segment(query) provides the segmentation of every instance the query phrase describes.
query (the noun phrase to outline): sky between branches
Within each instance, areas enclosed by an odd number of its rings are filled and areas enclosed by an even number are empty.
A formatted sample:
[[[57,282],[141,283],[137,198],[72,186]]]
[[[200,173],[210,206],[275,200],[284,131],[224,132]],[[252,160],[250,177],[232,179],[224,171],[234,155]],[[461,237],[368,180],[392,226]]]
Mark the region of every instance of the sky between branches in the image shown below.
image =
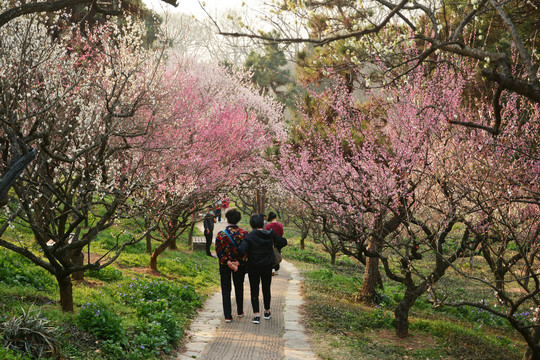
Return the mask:
[[[144,3],[150,8],[160,12],[162,11],[181,12],[189,14],[199,18],[206,16],[200,5],[198,0],[178,0],[179,6],[176,8],[159,0],[143,0]],[[229,9],[240,10],[247,7],[257,9],[263,2],[259,0],[205,0],[200,3],[204,3],[206,9],[210,15],[214,16],[224,12]]]

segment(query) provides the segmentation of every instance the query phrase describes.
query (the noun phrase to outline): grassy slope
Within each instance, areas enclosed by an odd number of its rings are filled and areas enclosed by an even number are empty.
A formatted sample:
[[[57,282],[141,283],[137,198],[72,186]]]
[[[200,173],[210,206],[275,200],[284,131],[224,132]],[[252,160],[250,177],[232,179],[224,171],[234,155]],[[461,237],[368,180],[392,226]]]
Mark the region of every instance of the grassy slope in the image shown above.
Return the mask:
[[[338,261],[336,266],[331,266],[327,255],[318,246],[307,242],[307,250],[301,251],[293,239],[291,246],[284,249],[284,257],[294,262],[301,270],[305,278],[303,290],[306,298],[305,313],[305,325],[311,334],[314,350],[321,359],[348,360],[369,359],[498,359],[504,360],[520,359],[526,346],[520,337],[505,324],[469,309],[434,309],[423,299],[419,300],[411,311],[410,317],[411,325],[409,339],[400,339],[395,336],[393,328],[394,319],[393,314],[394,307],[401,297],[401,287],[387,280],[378,306],[366,306],[356,301],[356,295],[362,284],[363,266],[356,261],[343,256]],[[471,291],[453,277],[454,285],[462,291]]]
[[[0,250],[0,323],[21,314],[23,310],[30,308],[41,311],[42,315],[58,326],[61,353],[64,358],[89,359],[105,359],[122,358],[120,347],[126,348],[133,347],[136,341],[145,343],[152,341],[139,336],[148,326],[141,321],[149,310],[142,307],[141,303],[151,304],[153,302],[136,298],[131,300],[125,295],[137,293],[132,289],[139,287],[137,296],[149,299],[148,295],[144,295],[142,287],[152,283],[157,297],[166,299],[166,308],[179,326],[179,330],[173,337],[181,341],[185,329],[208,294],[213,293],[219,284],[219,276],[216,260],[208,257],[202,252],[193,252],[187,248],[185,237],[178,240],[179,250],[164,252],[158,260],[158,272],[149,271],[149,255],[145,253],[145,243],[141,242],[126,250],[114,264],[98,272],[87,272],[84,281],[74,281],[74,296],[75,314],[66,314],[61,311],[58,304],[59,294],[56,282],[47,272],[33,265],[23,258],[4,249]],[[118,315],[121,320],[121,327],[127,334],[127,338],[110,346],[105,341],[82,330],[77,324],[77,315],[87,303],[94,303],[114,314]],[[152,334],[146,330],[145,336],[163,337],[162,343],[156,343],[155,349],[150,353],[133,352],[132,358],[155,358],[166,352],[170,352],[175,342],[166,337],[164,328],[155,330]],[[116,235],[120,232],[120,228],[114,228],[109,231],[101,234],[90,250],[92,256],[103,254],[115,244]],[[181,301],[174,302],[171,296],[186,289],[194,288],[198,299],[193,302],[195,309],[190,306],[182,306]],[[130,233],[136,233],[136,229],[129,224],[123,224],[122,228]],[[32,246],[30,234],[25,234],[20,240]],[[17,356],[0,353],[0,357],[17,359]],[[175,328],[168,332],[174,334]],[[138,340],[131,340],[139,335]]]
[[[358,303],[355,297],[362,283],[363,267],[354,260],[341,256],[336,266],[330,266],[329,257],[309,241],[307,250],[301,251],[295,242],[297,235],[290,229],[286,230],[291,245],[284,249],[284,257],[297,265],[305,275],[304,290],[306,300],[305,313],[305,324],[312,337],[314,350],[321,359],[491,359],[519,359],[524,348],[522,340],[507,326],[493,323],[469,310],[434,310],[423,300],[417,302],[411,312],[411,336],[406,339],[397,339],[393,331],[393,307],[400,298],[401,288],[387,281],[379,306],[369,307]],[[59,328],[62,356],[80,359],[115,359],[115,345],[111,346],[76,326],[77,315],[86,303],[98,303],[120,317],[122,326],[134,337],[140,327],[139,308],[135,302],[126,301],[126,294],[135,294],[132,286],[153,280],[176,284],[180,287],[192,286],[201,298],[195,306],[200,306],[205,296],[215,291],[220,281],[215,259],[208,258],[202,253],[193,253],[185,247],[186,239],[178,240],[179,251],[166,251],[159,259],[159,273],[148,271],[149,255],[144,253],[145,246],[142,242],[127,250],[114,265],[98,273],[88,274],[85,280],[74,284],[75,315],[62,313],[58,305],[58,291],[55,281],[44,271],[0,248],[0,322],[20,314],[22,310],[31,306],[39,310]],[[91,254],[101,254],[114,245],[116,234],[120,232],[118,228],[102,234],[91,249]],[[195,313],[194,309],[175,309],[174,314],[182,333]],[[0,350],[0,358],[20,359],[19,355],[7,355]],[[454,285],[463,291],[470,291],[463,283]],[[125,223],[123,228],[135,233],[135,228]],[[158,358],[156,353],[145,358]],[[27,234],[21,240],[32,238]]]

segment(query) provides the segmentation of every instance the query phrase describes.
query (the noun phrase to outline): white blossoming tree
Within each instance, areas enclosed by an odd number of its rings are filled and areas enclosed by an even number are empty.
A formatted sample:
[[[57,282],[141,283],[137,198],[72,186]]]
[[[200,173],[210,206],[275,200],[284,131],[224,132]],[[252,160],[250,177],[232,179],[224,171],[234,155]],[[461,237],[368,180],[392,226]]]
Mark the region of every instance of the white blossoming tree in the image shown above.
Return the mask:
[[[154,94],[159,76],[158,67],[162,52],[145,50],[142,46],[144,26],[130,21],[122,28],[110,23],[96,27],[83,35],[76,27],[54,29],[46,26],[35,17],[21,16],[0,28],[0,129],[1,169],[8,169],[10,159],[24,152],[35,152],[35,159],[13,185],[14,194],[4,212],[0,229],[0,246],[19,253],[50,272],[58,280],[62,310],[73,311],[71,274],[90,269],[100,269],[110,264],[131,241],[126,242],[114,253],[82,263],[82,248],[90,245],[99,233],[114,224],[119,210],[130,196],[137,180],[124,170],[130,151],[143,143],[145,136],[152,128]],[[32,231],[38,247],[22,242],[16,236],[6,236],[6,230],[14,220]],[[61,35],[53,39],[51,30]]]

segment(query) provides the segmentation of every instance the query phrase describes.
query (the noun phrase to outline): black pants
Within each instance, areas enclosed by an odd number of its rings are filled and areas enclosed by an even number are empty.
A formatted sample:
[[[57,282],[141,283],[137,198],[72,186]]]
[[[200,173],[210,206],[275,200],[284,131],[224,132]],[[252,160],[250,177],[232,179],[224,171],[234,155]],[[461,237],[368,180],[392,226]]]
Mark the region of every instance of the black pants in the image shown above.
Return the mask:
[[[251,301],[254,313],[260,312],[259,299],[259,283],[263,284],[262,285],[263,301],[265,310],[270,310],[271,294],[271,289],[270,291],[272,276],[272,271],[273,265],[263,267],[253,266],[248,266],[248,273],[250,285]]]
[[[211,254],[210,249],[210,248],[212,244],[213,236],[213,231],[209,231],[207,234],[205,230],[206,248],[206,254],[209,255]]]
[[[280,264],[276,264],[278,265],[274,265],[273,268],[276,272],[279,271],[280,267]],[[281,255],[281,249],[278,249],[278,251]]]
[[[244,313],[243,304],[244,298],[243,289],[246,270],[244,265],[240,266],[236,272],[232,271],[227,265],[220,265],[219,272],[220,270],[220,274],[223,308],[225,319],[232,319],[231,290],[232,286],[231,281],[231,276],[234,285],[235,297],[237,308],[237,314],[240,315]]]

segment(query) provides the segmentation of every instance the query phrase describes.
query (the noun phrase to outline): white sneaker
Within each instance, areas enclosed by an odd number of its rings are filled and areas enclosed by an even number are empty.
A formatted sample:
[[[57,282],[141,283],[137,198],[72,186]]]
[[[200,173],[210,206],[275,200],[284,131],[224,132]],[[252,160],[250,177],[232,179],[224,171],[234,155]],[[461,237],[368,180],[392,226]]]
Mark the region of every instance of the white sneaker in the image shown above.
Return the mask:
[[[278,275],[277,274],[277,273],[275,269],[272,269],[272,276]]]

